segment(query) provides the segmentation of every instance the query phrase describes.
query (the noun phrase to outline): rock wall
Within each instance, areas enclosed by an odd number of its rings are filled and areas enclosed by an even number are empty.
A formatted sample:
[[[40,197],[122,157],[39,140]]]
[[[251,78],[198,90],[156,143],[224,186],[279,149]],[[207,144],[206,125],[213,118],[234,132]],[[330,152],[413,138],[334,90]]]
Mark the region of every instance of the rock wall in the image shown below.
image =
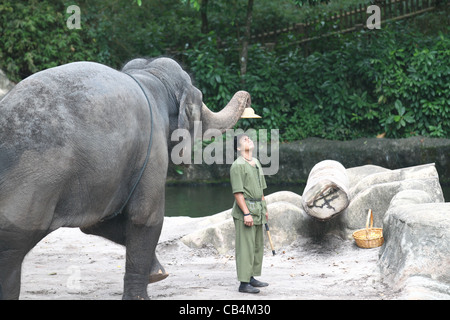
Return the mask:
[[[318,162],[328,159],[340,162],[344,167],[349,168],[367,165],[374,165],[389,169],[396,169],[420,165],[427,163],[434,163],[439,174],[441,183],[450,183],[450,139],[444,139],[417,137],[413,137],[405,139],[388,139],[364,138],[351,141],[335,141],[312,138],[289,143],[281,143],[279,147],[279,169],[276,175],[266,177],[267,183],[284,183],[288,182],[299,183],[305,183],[311,170]],[[175,167],[173,164],[169,166],[168,183],[224,182],[229,180],[229,171],[230,165],[203,164],[191,165],[187,168]],[[181,170],[183,174],[176,173]]]

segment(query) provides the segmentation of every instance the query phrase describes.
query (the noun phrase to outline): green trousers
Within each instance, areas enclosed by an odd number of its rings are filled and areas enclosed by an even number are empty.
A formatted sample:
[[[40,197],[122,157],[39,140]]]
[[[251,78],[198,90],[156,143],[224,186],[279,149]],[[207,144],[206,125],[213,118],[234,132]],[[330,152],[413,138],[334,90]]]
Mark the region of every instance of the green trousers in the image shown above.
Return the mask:
[[[236,265],[238,280],[242,282],[249,282],[251,276],[260,276],[261,274],[264,249],[263,229],[263,225],[255,225],[251,227],[245,226],[244,222],[233,218],[235,224],[236,236],[235,246]]]

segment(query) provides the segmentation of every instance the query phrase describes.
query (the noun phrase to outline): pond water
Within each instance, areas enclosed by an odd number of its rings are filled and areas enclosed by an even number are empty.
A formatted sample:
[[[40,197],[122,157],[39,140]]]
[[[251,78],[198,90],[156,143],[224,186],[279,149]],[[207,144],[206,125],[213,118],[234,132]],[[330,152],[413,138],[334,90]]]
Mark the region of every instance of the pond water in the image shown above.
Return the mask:
[[[200,217],[212,215],[231,208],[234,202],[234,197],[231,189],[231,185],[227,184],[220,184],[218,185],[172,186],[166,186],[166,216],[181,216]],[[304,185],[276,185],[274,186],[268,186],[264,193],[266,195],[279,191],[291,191],[301,195],[303,193]]]
[[[212,215],[231,208],[234,201],[234,197],[231,191],[231,186],[228,184],[222,184],[218,185],[206,185],[184,186],[166,186],[166,216],[181,216],[200,217]],[[263,194],[267,195],[279,191],[291,191],[300,195],[303,193],[304,185],[270,185]],[[446,202],[450,202],[450,186],[443,186],[444,195]]]

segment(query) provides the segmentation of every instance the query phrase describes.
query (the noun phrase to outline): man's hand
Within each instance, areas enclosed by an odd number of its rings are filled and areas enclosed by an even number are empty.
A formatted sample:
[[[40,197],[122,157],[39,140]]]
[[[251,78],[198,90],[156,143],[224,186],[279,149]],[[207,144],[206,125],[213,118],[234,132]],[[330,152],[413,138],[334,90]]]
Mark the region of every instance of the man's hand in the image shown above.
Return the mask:
[[[249,216],[244,216],[244,224],[249,227],[253,226],[253,219],[251,215],[247,215]]]

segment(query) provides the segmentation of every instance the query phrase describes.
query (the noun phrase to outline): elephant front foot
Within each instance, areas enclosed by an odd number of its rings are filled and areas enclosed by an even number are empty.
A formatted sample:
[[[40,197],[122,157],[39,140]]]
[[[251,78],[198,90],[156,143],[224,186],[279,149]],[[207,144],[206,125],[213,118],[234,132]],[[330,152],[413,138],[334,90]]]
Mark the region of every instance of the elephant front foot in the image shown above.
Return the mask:
[[[149,283],[152,283],[160,281],[166,279],[169,275],[168,273],[162,270],[159,270],[158,273],[151,273],[149,276]]]
[[[155,254],[152,264],[149,277],[149,283],[152,283],[160,281],[166,279],[169,275],[165,270],[163,266],[160,263]]]
[[[126,273],[124,279],[124,292],[122,298],[124,300],[150,300],[150,299],[147,293],[147,288],[146,277],[142,275],[136,274],[132,274]]]

